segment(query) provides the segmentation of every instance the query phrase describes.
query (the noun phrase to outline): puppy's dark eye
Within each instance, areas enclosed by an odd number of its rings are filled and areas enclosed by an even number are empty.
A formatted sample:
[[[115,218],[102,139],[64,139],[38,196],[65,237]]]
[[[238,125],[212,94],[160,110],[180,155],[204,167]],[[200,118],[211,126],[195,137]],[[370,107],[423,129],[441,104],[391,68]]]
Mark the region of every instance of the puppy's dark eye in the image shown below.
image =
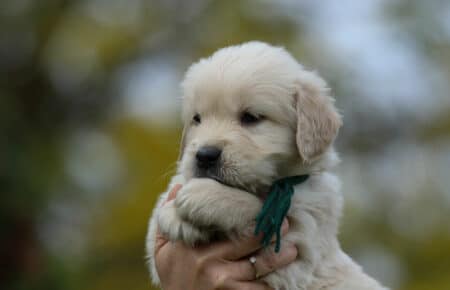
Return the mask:
[[[251,125],[259,123],[263,118],[262,116],[257,116],[248,112],[243,112],[240,117],[240,121],[242,125]]]
[[[193,118],[193,120],[192,118],[194,124],[200,124],[201,122],[201,118],[199,114],[195,114]]]

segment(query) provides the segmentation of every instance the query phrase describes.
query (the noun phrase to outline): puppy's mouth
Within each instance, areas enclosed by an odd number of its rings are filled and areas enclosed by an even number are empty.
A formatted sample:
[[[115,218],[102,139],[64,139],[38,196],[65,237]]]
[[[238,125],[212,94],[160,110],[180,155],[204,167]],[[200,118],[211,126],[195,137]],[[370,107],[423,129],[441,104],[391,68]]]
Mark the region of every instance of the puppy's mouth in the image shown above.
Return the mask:
[[[239,188],[238,186],[230,183],[231,182],[226,181],[224,177],[220,174],[218,169],[219,168],[216,167],[212,168],[203,169],[199,168],[196,168],[195,172],[194,177],[199,178],[209,178],[214,180],[224,185],[231,187]]]
[[[223,173],[222,174],[223,170],[217,166],[205,169],[200,168],[196,168],[194,172],[194,178],[209,178],[214,180],[226,186],[236,188],[250,193],[263,198],[266,194],[269,188],[267,186],[257,185],[253,183],[248,184],[245,182],[234,178],[231,180],[225,177]]]

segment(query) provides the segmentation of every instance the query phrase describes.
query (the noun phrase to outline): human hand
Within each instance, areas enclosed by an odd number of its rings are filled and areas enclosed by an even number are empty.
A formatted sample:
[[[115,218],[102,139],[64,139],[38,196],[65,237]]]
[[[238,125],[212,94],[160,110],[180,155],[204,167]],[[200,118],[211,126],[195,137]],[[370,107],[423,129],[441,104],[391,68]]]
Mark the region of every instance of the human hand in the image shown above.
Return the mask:
[[[156,239],[155,254],[155,262],[162,287],[166,290],[202,290],[225,289],[232,290],[236,289],[251,290],[267,290],[271,288],[255,278],[266,275],[275,270],[289,264],[295,260],[297,255],[297,248],[292,244],[285,244],[279,253],[261,249],[261,236],[243,239],[238,243],[230,241],[223,241],[195,247],[191,247],[179,241],[171,242],[158,231]],[[176,185],[169,194],[166,202],[174,199],[181,185]],[[282,227],[282,235],[286,234],[289,226],[286,219]],[[253,265],[249,260],[249,256],[255,257],[256,261]]]

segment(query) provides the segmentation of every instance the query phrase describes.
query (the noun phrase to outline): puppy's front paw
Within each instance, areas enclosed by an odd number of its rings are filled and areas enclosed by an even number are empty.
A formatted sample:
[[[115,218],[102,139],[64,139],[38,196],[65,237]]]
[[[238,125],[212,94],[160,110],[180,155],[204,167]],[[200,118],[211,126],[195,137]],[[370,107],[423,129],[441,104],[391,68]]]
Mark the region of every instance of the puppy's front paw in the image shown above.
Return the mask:
[[[234,188],[226,186],[212,179],[200,178],[191,180],[181,188],[175,200],[175,206],[177,213],[181,219],[201,228],[214,228],[221,232],[229,232],[233,231],[241,233],[245,229],[254,222],[255,218],[261,207],[261,201],[255,196],[247,192]]]
[[[186,243],[192,246],[199,243],[207,242],[209,238],[208,234],[195,227],[188,222],[181,219],[177,214],[176,210],[174,206],[174,201],[171,201],[159,209],[158,218],[158,224],[160,232],[170,240],[172,241],[181,240]]]
[[[212,198],[212,192],[214,187],[218,184],[216,181],[209,179],[196,179],[189,182],[181,188],[175,200],[175,206],[177,213],[181,219],[190,223],[194,224],[199,227],[208,227],[212,225],[213,219],[209,218],[214,214],[214,208],[221,205],[210,206],[210,202]]]

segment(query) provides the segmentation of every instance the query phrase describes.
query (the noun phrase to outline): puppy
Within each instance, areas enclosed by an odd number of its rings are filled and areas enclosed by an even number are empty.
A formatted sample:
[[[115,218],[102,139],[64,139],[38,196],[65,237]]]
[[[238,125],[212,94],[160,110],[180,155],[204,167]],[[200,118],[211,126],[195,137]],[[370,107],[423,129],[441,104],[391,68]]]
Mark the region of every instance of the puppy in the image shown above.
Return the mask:
[[[178,183],[183,185],[175,200],[162,207],[162,203],[167,197],[167,192],[162,194],[150,220],[146,246],[153,280],[158,285],[159,279],[155,268],[154,255],[155,236],[157,228],[171,240],[181,240],[192,245],[207,242],[217,237],[230,238],[248,233],[255,224],[255,218],[261,210],[264,198],[273,182],[284,177],[309,174],[307,181],[295,186],[288,215],[290,226],[289,234],[282,238],[281,245],[287,241],[297,245],[299,256],[295,262],[262,278],[268,285],[278,290],[311,289],[386,289],[364,273],[358,265],[341,250],[337,237],[338,225],[343,202],[338,178],[329,171],[339,162],[332,145],[342,123],[325,82],[315,74],[307,71],[284,49],[259,42],[250,42],[221,49],[208,58],[203,59],[190,67],[182,84],[183,94],[182,118],[185,126],[183,134],[177,174],[172,179],[169,189]]]

